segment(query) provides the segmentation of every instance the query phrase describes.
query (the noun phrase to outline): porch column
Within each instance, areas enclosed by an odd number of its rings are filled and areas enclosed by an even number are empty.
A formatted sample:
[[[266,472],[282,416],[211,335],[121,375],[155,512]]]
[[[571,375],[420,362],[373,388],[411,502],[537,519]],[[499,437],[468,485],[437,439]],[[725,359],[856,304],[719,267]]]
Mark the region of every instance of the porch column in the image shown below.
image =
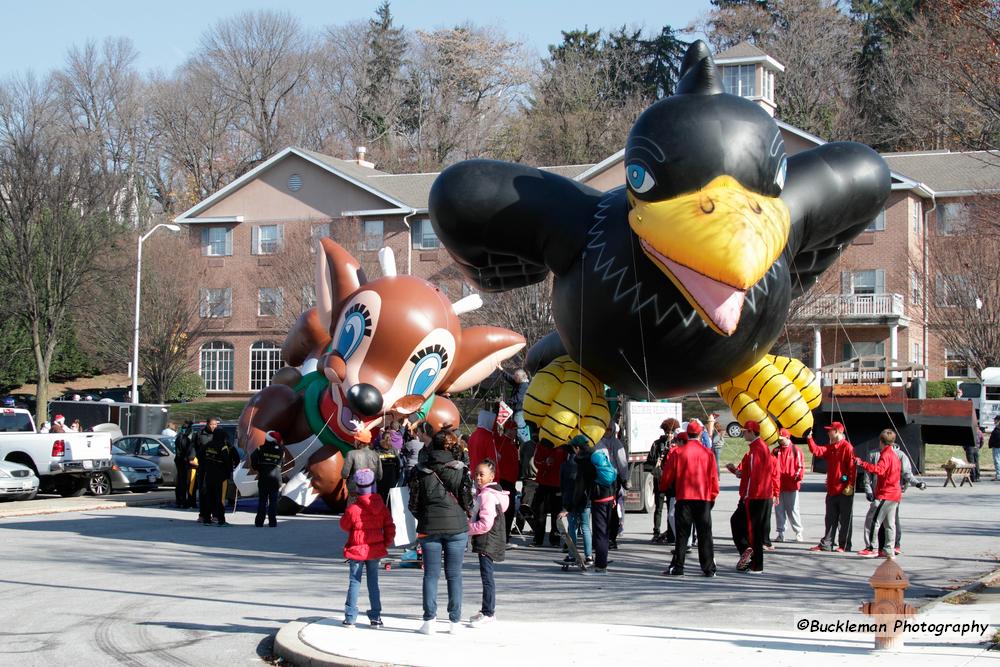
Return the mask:
[[[898,324],[893,324],[889,326],[890,332],[890,358],[894,361],[898,359]]]
[[[813,363],[814,369],[817,373],[820,371],[822,363],[821,361],[822,357],[822,342],[821,331],[819,327],[814,327],[813,334],[814,332],[814,348]]]

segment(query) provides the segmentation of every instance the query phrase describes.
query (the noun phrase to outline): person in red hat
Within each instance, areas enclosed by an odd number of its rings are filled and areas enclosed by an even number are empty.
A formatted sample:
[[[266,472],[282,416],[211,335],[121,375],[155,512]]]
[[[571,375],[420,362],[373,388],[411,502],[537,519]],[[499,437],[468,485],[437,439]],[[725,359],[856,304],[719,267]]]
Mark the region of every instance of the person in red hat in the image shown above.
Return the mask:
[[[727,469],[740,478],[739,495],[740,500],[730,522],[734,542],[740,555],[736,570],[757,574],[763,574],[763,557],[764,547],[770,531],[770,508],[777,503],[779,495],[778,467],[775,459],[761,437],[759,424],[755,421],[747,421],[743,427],[744,438],[748,441],[749,447],[739,466],[727,465]]]
[[[814,457],[826,460],[827,466],[825,528],[825,533],[819,544],[811,548],[810,551],[835,551],[840,552],[851,551],[853,501],[856,472],[854,448],[846,438],[844,425],[839,422],[833,422],[825,427],[830,441],[828,445],[818,445],[810,434],[808,438],[808,445]]]
[[[802,540],[802,529],[799,508],[799,500],[798,496],[801,483],[804,477],[804,456],[801,450],[791,442],[791,434],[786,428],[780,428],[778,444],[772,451],[778,467],[779,481],[779,502],[775,508],[777,535],[776,539],[779,543],[784,541],[784,531],[786,523],[790,524],[794,536],[793,541],[798,542]]]
[[[255,520],[256,527],[263,527],[266,515],[270,527],[277,527],[276,515],[279,489],[281,485],[281,474],[284,455],[283,448],[283,440],[281,434],[276,431],[267,431],[264,443],[250,454],[250,471],[257,473],[258,495],[258,508]]]
[[[697,437],[701,430],[698,424],[689,424],[687,433],[680,444],[666,457],[660,483],[661,490],[673,487],[676,500],[675,513],[676,546],[671,564],[663,574],[670,576],[683,575],[686,555],[686,547],[692,526],[696,527],[698,538],[699,561],[703,574],[708,577],[716,577],[716,565],[714,559],[714,545],[712,535],[711,511],[719,491],[719,482],[715,456],[711,449],[705,448]]]

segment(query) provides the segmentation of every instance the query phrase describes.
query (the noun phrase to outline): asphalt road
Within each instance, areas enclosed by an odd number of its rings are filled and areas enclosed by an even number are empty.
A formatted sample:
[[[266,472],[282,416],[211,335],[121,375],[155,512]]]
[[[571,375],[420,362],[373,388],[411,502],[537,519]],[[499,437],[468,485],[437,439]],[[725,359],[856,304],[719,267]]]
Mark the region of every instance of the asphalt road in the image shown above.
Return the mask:
[[[255,529],[250,514],[238,512],[229,528],[197,526],[194,513],[165,507],[125,508],[3,519],[0,525],[0,594],[5,603],[0,664],[37,665],[70,664],[170,665],[259,664],[270,653],[273,635],[284,622],[306,616],[341,616],[347,570],[342,559],[343,536],[334,517],[314,515],[285,518],[277,529]],[[782,545],[766,556],[764,577],[752,577],[734,572],[736,554],[729,538],[728,518],[736,502],[734,478],[726,475],[714,516],[720,577],[710,580],[691,575],[674,580],[660,576],[670,548],[648,544],[651,517],[628,514],[626,531],[607,578],[564,573],[551,560],[561,556],[556,550],[515,549],[498,568],[498,619],[610,622],[693,628],[769,627],[790,629],[796,616],[852,611],[871,594],[867,581],[879,561],[806,551],[821,531],[823,494],[819,475],[809,476],[802,504],[808,542]],[[932,489],[908,492],[903,506],[904,556],[898,561],[912,581],[908,601],[919,603],[995,569],[1000,564],[999,483],[984,482],[971,489],[943,489],[932,479]],[[385,613],[420,614],[420,571],[395,569],[380,577]],[[469,556],[465,566],[464,618],[477,611],[480,586],[475,561]],[[864,498],[855,507],[855,549],[860,549]]]

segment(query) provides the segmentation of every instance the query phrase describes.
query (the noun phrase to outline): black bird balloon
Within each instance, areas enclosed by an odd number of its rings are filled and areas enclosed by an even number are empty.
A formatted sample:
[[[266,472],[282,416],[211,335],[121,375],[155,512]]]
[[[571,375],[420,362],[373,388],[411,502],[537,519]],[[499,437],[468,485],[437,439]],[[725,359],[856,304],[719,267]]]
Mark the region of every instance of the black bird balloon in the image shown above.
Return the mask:
[[[808,289],[882,209],[890,189],[890,172],[881,157],[867,146],[849,142],[830,143],[787,157],[779,128],[771,116],[750,100],[724,93],[708,47],[699,40],[688,49],[676,93],[646,108],[631,128],[625,151],[626,185],[604,193],[549,172],[505,162],[482,160],[463,161],[441,172],[430,192],[430,215],[437,234],[467,277],[483,291],[503,291],[535,283],[554,273],[553,301],[556,330],[533,347],[528,360],[544,366],[533,378],[525,404],[526,418],[540,426],[542,437],[560,445],[579,432],[596,442],[606,429],[609,418],[603,384],[633,396],[662,398],[716,386],[740,420],[756,419],[766,440],[774,441],[779,424],[799,437],[812,427],[812,413],[821,400],[817,379],[800,361],[768,354],[784,327],[791,298]]]

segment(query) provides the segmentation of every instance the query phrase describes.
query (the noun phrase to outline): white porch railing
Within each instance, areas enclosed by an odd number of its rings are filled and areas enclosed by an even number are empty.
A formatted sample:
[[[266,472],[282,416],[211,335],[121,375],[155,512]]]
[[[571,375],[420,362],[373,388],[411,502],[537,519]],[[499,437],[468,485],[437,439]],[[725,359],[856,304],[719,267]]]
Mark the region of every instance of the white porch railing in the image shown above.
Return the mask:
[[[795,319],[828,318],[862,318],[878,316],[904,316],[904,297],[899,294],[873,294],[867,295],[855,294],[853,295],[823,295],[810,298],[795,314]]]

